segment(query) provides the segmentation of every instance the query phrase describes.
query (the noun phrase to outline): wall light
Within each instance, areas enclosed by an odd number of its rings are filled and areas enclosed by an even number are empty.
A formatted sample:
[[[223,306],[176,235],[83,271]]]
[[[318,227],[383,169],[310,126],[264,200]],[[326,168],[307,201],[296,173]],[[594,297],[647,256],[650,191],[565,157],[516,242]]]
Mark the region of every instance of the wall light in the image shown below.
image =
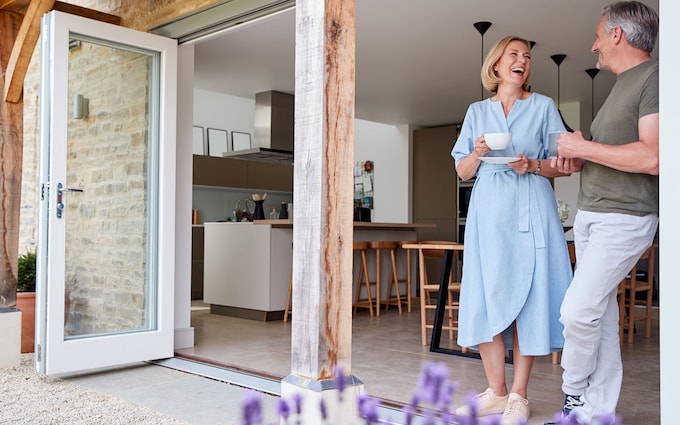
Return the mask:
[[[73,98],[73,119],[80,119],[87,118],[89,114],[89,99],[85,98],[82,94],[76,94]]]

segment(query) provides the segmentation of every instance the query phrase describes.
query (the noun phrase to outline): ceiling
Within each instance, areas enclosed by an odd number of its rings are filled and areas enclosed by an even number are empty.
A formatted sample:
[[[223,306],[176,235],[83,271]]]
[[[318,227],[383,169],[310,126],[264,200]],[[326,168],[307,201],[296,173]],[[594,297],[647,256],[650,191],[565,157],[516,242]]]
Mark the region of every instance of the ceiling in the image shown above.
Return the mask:
[[[410,124],[416,126],[434,126],[462,122],[468,105],[481,98],[480,72],[482,57],[482,37],[472,24],[478,21],[491,21],[492,25],[483,37],[484,55],[494,42],[506,35],[515,34],[533,41],[531,89],[558,100],[558,67],[549,56],[556,54],[568,55],[560,66],[560,104],[580,102],[586,114],[590,113],[591,97],[594,93],[595,111],[601,105],[615,79],[609,71],[602,71],[593,80],[584,70],[595,67],[597,57],[590,50],[602,8],[613,0],[477,0],[473,1],[435,0],[356,0],[356,116],[361,119],[391,124]],[[294,93],[294,48],[295,13],[292,9],[267,18],[232,28],[220,34],[195,42],[195,87],[241,97],[254,98],[255,93],[270,90]],[[658,10],[658,0],[642,0],[647,4]]]

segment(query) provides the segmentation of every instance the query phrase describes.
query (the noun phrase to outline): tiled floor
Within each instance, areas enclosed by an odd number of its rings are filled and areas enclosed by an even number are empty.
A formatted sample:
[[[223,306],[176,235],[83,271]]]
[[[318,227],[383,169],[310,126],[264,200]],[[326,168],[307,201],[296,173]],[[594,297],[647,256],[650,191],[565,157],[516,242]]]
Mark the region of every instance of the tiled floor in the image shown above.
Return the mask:
[[[361,312],[354,318],[352,357],[352,374],[362,380],[369,394],[397,402],[408,402],[413,391],[422,363],[428,361],[444,361],[451,370],[451,380],[459,382],[458,401],[467,393],[484,390],[486,382],[480,360],[429,352],[428,348],[420,344],[419,315],[417,311],[400,315],[393,309],[377,318]],[[196,330],[196,343],[194,348],[179,350],[180,355],[194,356],[263,373],[275,377],[285,377],[290,371],[290,324],[281,321],[263,322],[213,315],[200,303],[196,303],[192,313],[192,324]],[[641,332],[636,333],[634,344],[624,344],[622,348],[624,363],[624,384],[618,409],[625,425],[659,425],[659,353],[658,322],[654,322],[653,337],[646,340]],[[551,363],[550,356],[536,360],[529,388],[529,397],[532,414],[529,425],[540,425],[561,407],[563,396],[560,388],[561,367]],[[508,381],[511,382],[512,367],[508,367]]]

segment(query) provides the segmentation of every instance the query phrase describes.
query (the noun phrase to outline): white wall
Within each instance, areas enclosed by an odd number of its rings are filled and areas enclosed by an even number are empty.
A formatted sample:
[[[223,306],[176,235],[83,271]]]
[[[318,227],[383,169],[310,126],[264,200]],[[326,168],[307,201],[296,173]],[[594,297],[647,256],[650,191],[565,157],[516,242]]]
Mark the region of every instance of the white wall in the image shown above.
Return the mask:
[[[660,179],[660,270],[660,353],[661,425],[670,425],[678,423],[677,404],[677,397],[680,392],[677,385],[680,380],[680,363],[676,357],[680,345],[676,324],[680,322],[680,286],[677,281],[680,270],[676,262],[680,248],[680,222],[677,218],[677,212],[680,207],[680,192],[677,187],[680,177],[680,169],[677,165],[677,160],[680,156],[680,147],[677,134],[677,117],[680,111],[677,101],[680,96],[680,89],[677,83],[677,69],[680,69],[680,60],[674,42],[680,39],[680,27],[676,24],[680,13],[680,3],[676,0],[659,0],[659,8],[661,24],[660,29],[660,163],[661,168]]]
[[[199,89],[194,89],[193,120],[194,126],[199,126],[203,127],[204,138],[207,140],[207,128],[213,128],[223,130],[227,130],[229,134],[228,144],[231,148],[231,141],[232,131],[247,133],[251,134],[251,141],[254,135],[254,122],[255,100],[247,98],[237,97]]]
[[[404,223],[409,222],[409,149],[408,126],[396,126],[383,124],[357,119],[355,123],[355,150],[354,154],[355,162],[361,162],[369,160],[374,161],[374,207],[372,220],[376,222]]]

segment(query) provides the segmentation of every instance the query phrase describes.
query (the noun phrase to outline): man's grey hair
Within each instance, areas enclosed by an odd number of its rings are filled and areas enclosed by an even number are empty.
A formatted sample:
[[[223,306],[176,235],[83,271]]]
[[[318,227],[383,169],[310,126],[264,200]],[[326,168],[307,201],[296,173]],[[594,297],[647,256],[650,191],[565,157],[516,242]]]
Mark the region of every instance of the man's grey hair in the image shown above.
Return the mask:
[[[614,27],[619,26],[622,30],[629,44],[646,52],[650,52],[654,49],[658,33],[659,19],[657,12],[646,5],[637,1],[622,1],[605,6],[602,13],[606,18],[604,24],[604,31],[608,35]]]

